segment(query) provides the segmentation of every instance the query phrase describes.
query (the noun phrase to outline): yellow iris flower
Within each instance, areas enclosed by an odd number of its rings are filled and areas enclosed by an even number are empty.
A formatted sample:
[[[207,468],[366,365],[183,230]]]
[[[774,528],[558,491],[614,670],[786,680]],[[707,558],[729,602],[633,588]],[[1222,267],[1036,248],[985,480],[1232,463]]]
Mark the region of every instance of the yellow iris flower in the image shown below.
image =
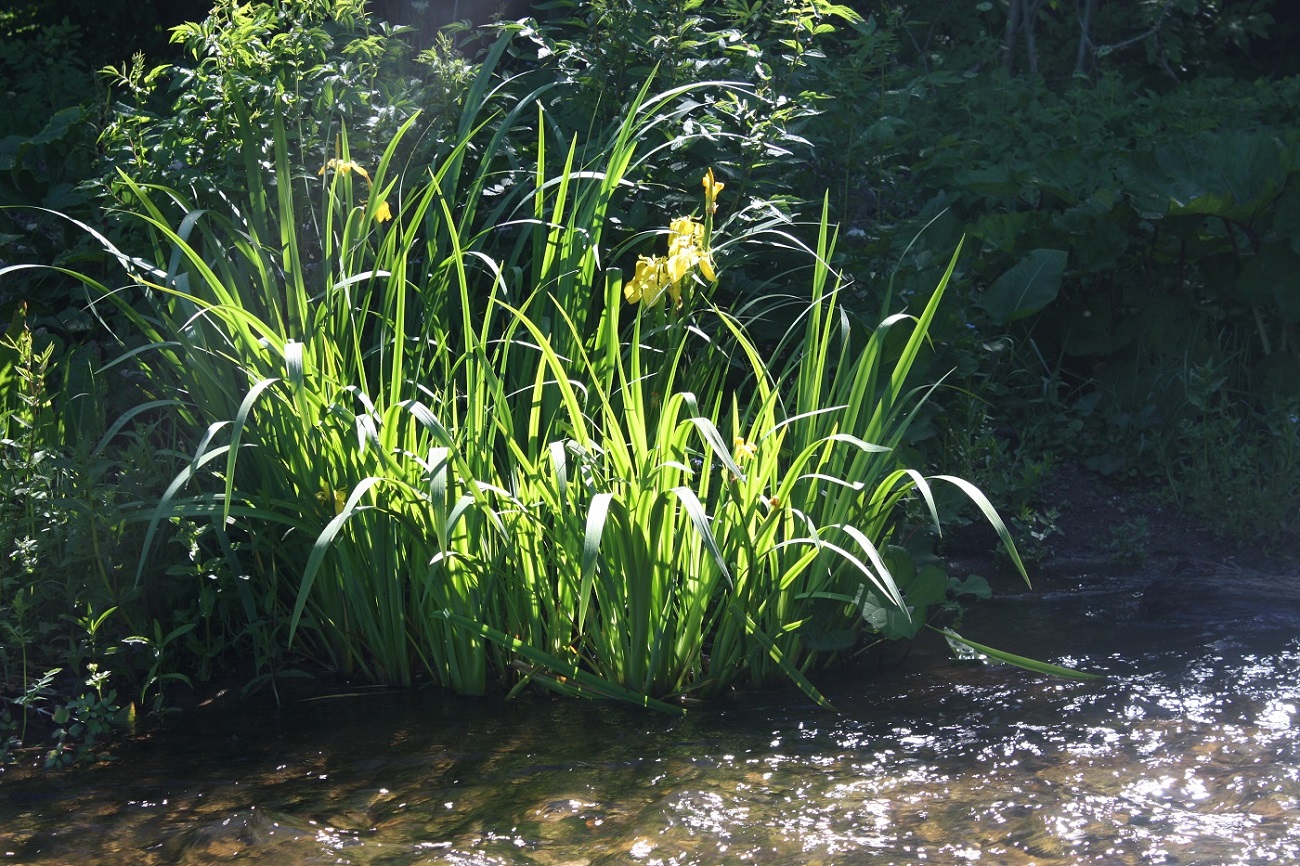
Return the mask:
[[[749,443],[742,437],[736,437],[734,441],[735,450],[734,450],[733,458],[738,464],[757,455],[757,447],[754,443]]]
[[[714,174],[711,166],[707,171],[702,180],[704,189],[705,205],[705,212],[710,215],[716,214],[718,207],[716,201],[718,193],[724,189],[725,183],[714,180]]]
[[[332,158],[319,170],[318,175],[322,176],[328,171],[335,171],[346,175],[355,172],[366,180],[367,184],[373,188],[373,183],[369,174],[364,167],[351,160]],[[374,218],[376,222],[382,223],[392,219],[392,213],[387,201],[381,201],[375,209]]]
[[[342,512],[347,502],[347,492],[341,489],[334,489],[326,486],[326,488],[315,495],[317,500],[324,505],[332,506],[336,516]]]
[[[665,261],[659,257],[653,258],[641,256],[638,260],[633,278],[624,285],[625,296],[630,303],[641,303],[648,307],[656,305],[669,282],[666,277]]]
[[[630,303],[640,303],[648,307],[656,306],[666,291],[676,307],[680,307],[683,284],[693,269],[697,268],[706,279],[714,282],[717,278],[709,252],[703,248],[704,226],[689,217],[679,217],[670,224],[667,256],[639,257],[633,278],[625,284],[624,293]]]
[[[355,172],[361,176],[370,184],[371,179],[368,173],[363,167],[351,160],[347,160],[331,158],[322,169],[317,174],[323,176],[327,170],[333,170],[346,175]]]

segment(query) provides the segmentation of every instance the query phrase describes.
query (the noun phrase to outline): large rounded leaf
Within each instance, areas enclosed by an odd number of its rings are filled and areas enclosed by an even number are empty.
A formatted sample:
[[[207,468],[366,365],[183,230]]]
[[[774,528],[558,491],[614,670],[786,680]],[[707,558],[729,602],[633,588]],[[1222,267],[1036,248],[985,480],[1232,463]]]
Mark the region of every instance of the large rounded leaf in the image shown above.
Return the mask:
[[[980,301],[980,305],[996,323],[1003,325],[1039,312],[1057,297],[1067,259],[1066,251],[1051,249],[1035,249],[993,283]]]

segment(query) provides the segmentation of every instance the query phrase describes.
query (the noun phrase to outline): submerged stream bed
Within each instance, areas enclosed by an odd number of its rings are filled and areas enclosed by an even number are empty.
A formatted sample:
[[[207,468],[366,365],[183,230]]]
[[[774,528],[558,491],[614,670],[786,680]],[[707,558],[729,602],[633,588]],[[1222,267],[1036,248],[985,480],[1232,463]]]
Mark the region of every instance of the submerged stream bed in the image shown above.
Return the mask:
[[[823,679],[838,714],[821,711],[790,691],[745,695],[733,703],[672,718],[618,706],[555,700],[472,701],[434,693],[359,693],[296,703],[277,714],[243,709],[179,719],[164,732],[119,750],[117,762],[83,770],[17,779],[0,777],[0,862],[103,864],[577,864],[1256,864],[1297,862],[1300,840],[1300,599],[1208,604],[1190,613],[1151,619],[1138,612],[1141,587],[1131,576],[1097,574],[1074,581],[1070,589],[1005,596],[976,610],[963,631],[979,641],[1107,675],[1090,682],[1052,680],[990,663],[948,661],[939,646],[920,646],[900,664]]]

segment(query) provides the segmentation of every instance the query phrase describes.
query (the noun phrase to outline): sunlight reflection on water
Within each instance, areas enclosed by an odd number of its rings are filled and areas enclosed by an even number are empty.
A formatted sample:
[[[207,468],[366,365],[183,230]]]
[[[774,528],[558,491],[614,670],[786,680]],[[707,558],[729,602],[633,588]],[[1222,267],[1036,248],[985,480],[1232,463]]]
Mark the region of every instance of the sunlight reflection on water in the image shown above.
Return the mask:
[[[535,864],[914,864],[1245,864],[1294,862],[1300,835],[1299,643],[1293,628],[1211,636],[1164,626],[1124,647],[1117,631],[1104,654],[1077,661],[1111,676],[1100,683],[1060,682],[984,664],[951,664],[934,659],[832,688],[841,716],[821,713],[788,693],[746,696],[748,702],[672,720],[614,707],[542,700],[504,705],[420,694],[322,703],[283,719],[224,719],[221,728],[179,729],[125,754],[118,765],[0,785],[0,860],[33,863],[172,863]],[[1057,598],[1049,645],[1085,648],[1069,629],[1105,598],[1072,610]]]

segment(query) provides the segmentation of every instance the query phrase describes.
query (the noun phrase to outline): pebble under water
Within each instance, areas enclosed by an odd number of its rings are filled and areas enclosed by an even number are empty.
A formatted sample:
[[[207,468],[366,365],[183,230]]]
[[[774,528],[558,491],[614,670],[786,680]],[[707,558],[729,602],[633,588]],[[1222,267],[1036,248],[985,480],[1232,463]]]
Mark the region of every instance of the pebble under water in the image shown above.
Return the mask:
[[[1157,621],[1142,618],[1132,578],[1095,576],[1066,591],[1006,596],[978,610],[963,631],[983,642],[1107,675],[1092,682],[1054,680],[995,664],[947,661],[939,646],[919,647],[904,662],[822,680],[839,714],[821,711],[791,691],[744,695],[732,703],[671,718],[612,705],[541,699],[504,703],[427,693],[357,693],[294,704],[280,713],[197,714],[140,743],[126,745],[111,765],[17,779],[0,777],[0,861],[49,864],[546,864],[552,866],[587,864],[1259,864],[1300,862],[1300,613],[1272,602]]]

